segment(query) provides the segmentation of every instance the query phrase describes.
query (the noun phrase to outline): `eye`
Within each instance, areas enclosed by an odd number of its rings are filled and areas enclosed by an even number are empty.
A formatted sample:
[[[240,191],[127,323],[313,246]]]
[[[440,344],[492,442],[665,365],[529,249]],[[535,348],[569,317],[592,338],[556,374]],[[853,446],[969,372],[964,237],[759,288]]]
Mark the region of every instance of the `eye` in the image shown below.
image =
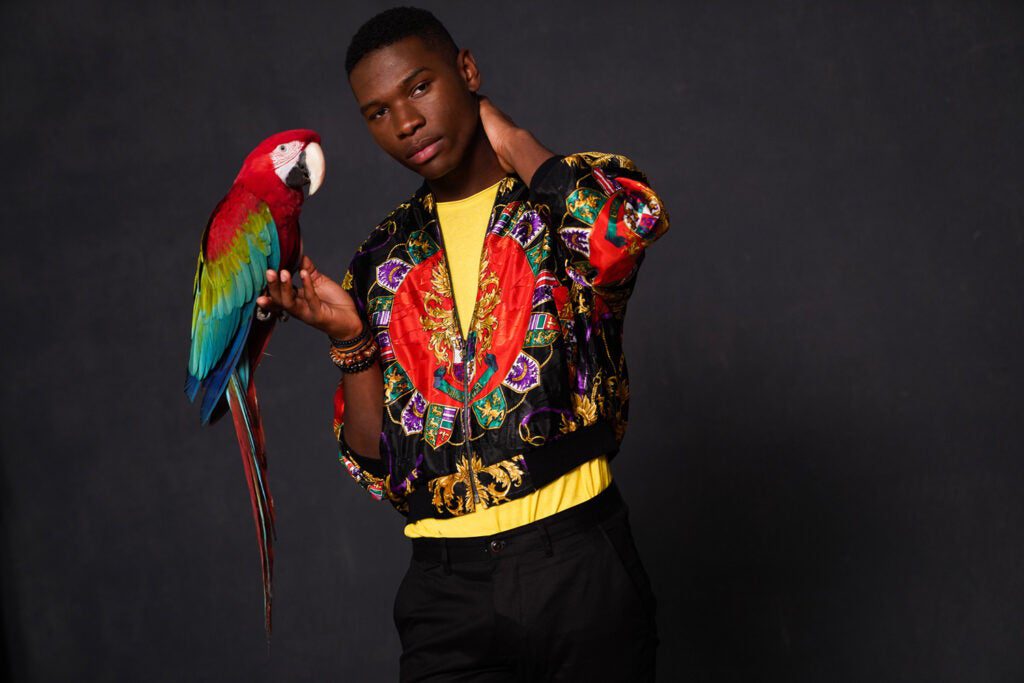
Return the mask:
[[[286,149],[286,145],[282,144],[279,149],[282,151],[284,151]]]
[[[429,83],[429,81],[423,81],[415,86],[414,91],[415,92],[420,91],[421,87],[425,90]]]
[[[385,108],[382,108],[377,110],[369,117],[371,121],[372,120],[376,119],[381,114],[385,111]]]

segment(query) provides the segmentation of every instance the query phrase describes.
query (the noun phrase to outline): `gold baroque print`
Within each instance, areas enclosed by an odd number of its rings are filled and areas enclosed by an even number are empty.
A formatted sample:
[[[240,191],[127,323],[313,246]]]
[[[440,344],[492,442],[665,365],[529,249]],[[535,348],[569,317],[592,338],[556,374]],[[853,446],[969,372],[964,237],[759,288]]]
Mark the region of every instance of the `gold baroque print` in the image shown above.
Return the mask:
[[[428,345],[433,352],[437,362],[451,369],[451,359],[449,353],[451,339],[462,336],[455,329],[454,317],[450,311],[443,306],[447,302],[451,302],[453,298],[443,260],[439,260],[431,272],[431,281],[432,289],[424,294],[423,303],[426,313],[420,317],[420,322],[424,330],[430,334]]]
[[[385,381],[384,391],[385,397],[392,397],[392,402],[396,401],[407,392],[411,390],[411,383],[404,375],[393,372],[385,372],[384,383]],[[398,390],[404,388],[403,393],[398,393]],[[396,363],[392,363],[390,367],[395,367]]]
[[[428,482],[428,487],[432,493],[432,503],[439,512],[447,512],[456,516],[474,511],[471,477],[475,477],[477,490],[480,497],[480,508],[484,509],[504,502],[514,487],[521,486],[524,472],[520,465],[521,455],[484,467],[479,456],[474,454],[468,463],[464,455],[457,461],[455,473],[435,478]]]
[[[477,351],[482,354],[490,348],[493,340],[493,335],[498,323],[497,318],[494,311],[500,299],[499,281],[497,276],[489,267],[489,261],[486,253],[482,256],[481,271],[481,278],[479,284],[479,296],[476,304],[474,329],[477,334]]]
[[[621,168],[631,170],[637,170],[635,164],[628,158],[619,154],[590,151],[586,152],[582,152],[566,156],[563,161],[568,165],[574,168],[580,168],[588,165],[602,167],[607,165],[609,161],[616,161]]]
[[[564,433],[575,431],[579,427],[585,427],[597,422],[599,412],[603,412],[603,398],[598,390],[602,383],[600,371],[594,377],[589,395],[572,394],[573,412],[575,420],[562,413],[560,431]]]
[[[391,474],[386,475],[385,482],[384,491],[389,502],[393,505],[401,512],[408,512],[409,508],[407,497],[416,489],[413,483],[420,475],[418,468],[414,468],[395,488],[405,488],[399,493],[395,493],[392,486],[391,478]]]
[[[502,417],[505,413],[503,402],[497,402],[497,405],[492,404],[491,398],[489,396],[482,404],[478,404],[480,412],[484,419],[489,423]]]
[[[500,196],[504,194],[514,186],[516,182],[516,177],[509,175],[500,181],[497,191],[497,195]]]
[[[567,201],[566,206],[567,211],[575,216],[579,214],[583,208],[587,209],[583,214],[588,217],[588,220],[591,225],[598,216],[602,203],[606,201],[605,195],[587,191],[582,194],[573,193]],[[584,186],[582,180],[577,183],[577,188]]]
[[[608,402],[614,405],[613,410],[606,411],[612,414],[606,416],[611,419],[614,428],[616,440],[621,442],[627,426],[627,419],[623,413],[623,408],[629,400],[630,392],[625,366],[625,355],[620,356],[616,374],[609,376],[606,381],[606,387],[607,395],[611,398]]]
[[[610,421],[618,441],[623,437],[630,390],[622,358],[621,323],[633,277],[603,286],[592,283],[597,271],[585,253],[567,250],[557,231],[563,226],[578,230],[581,222],[568,215],[550,215],[553,208],[562,214],[574,184],[598,197],[608,189],[597,169],[603,167],[614,184],[616,175],[642,181],[627,158],[599,152],[582,152],[566,158],[566,164],[544,184],[553,206],[532,202],[511,174],[500,181],[498,197],[489,217],[490,229],[513,195],[541,213],[546,226],[539,236],[531,232],[531,248],[542,242],[551,249],[548,255],[537,249],[527,257],[536,274],[551,280],[558,296],[532,299],[532,313],[556,314],[563,343],[532,347],[524,351],[559,382],[558,396],[540,391],[524,393],[505,392],[508,405],[482,391],[471,405],[479,424],[495,423],[502,408],[506,414],[502,429],[510,429],[507,455],[496,456],[503,460],[556,438],[559,432],[578,431],[603,420]],[[427,513],[447,517],[466,514],[522,495],[532,482],[523,457],[517,456],[522,470],[494,465],[498,478],[484,472],[482,457],[495,439],[496,431],[483,428],[446,443],[443,461],[452,468],[439,468],[415,480],[411,477],[383,489],[389,499],[408,493],[413,484],[423,489]],[[458,357],[454,345],[461,333],[453,308],[453,293],[445,264],[435,272],[434,263],[424,264],[430,272],[417,271],[415,305],[401,310],[403,324],[420,328],[416,357],[432,370],[451,366]],[[359,250],[346,283],[370,300],[378,294],[375,268],[386,258],[405,259],[412,230],[420,231],[440,247],[440,229],[436,225],[436,197],[423,190],[386,218]],[[498,275],[497,289],[506,275],[493,252],[494,262],[479,269],[472,328],[478,341],[477,350],[489,353],[505,339],[496,335],[503,319],[490,326],[487,319],[500,312],[488,292],[492,275]],[[625,213],[620,224],[628,248],[647,244],[631,233],[654,234],[643,201],[614,206]],[[389,418],[384,424],[406,449],[400,452],[405,456],[422,448],[422,434],[401,432],[404,400],[385,407]],[[506,237],[516,224],[512,211],[502,230],[488,237]],[[461,459],[456,446],[478,446],[481,455],[473,457],[472,449]],[[389,393],[398,393],[397,374],[385,376]],[[465,385],[447,376],[455,390]],[[381,315],[382,330],[392,321]],[[626,200],[637,188],[628,184]],[[582,388],[568,378],[586,382]],[[434,347],[426,356],[424,346]],[[574,396],[573,387],[583,392]]]
[[[546,437],[542,435],[533,435],[527,423],[525,422],[521,422],[518,427],[518,433],[521,440],[535,447],[543,445],[546,441]],[[564,425],[564,414],[563,417],[563,427]]]
[[[421,199],[421,204],[427,213],[432,213],[434,208],[434,199],[433,194],[428,192]]]
[[[587,316],[591,314],[592,308],[589,299],[589,291],[583,287],[576,281],[572,279],[569,293],[569,297],[572,304],[573,312],[580,315]]]

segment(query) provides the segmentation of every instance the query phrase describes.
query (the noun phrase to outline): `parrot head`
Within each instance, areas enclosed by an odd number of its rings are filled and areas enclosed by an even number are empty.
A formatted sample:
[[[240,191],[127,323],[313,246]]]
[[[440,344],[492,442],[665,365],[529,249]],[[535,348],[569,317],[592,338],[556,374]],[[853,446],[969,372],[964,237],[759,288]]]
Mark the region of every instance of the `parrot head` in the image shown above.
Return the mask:
[[[322,184],[325,168],[325,162],[319,134],[310,129],[293,129],[274,134],[262,141],[246,158],[236,180],[249,186],[259,195],[265,198],[278,195],[283,191],[290,193],[299,193],[300,198],[313,195]]]

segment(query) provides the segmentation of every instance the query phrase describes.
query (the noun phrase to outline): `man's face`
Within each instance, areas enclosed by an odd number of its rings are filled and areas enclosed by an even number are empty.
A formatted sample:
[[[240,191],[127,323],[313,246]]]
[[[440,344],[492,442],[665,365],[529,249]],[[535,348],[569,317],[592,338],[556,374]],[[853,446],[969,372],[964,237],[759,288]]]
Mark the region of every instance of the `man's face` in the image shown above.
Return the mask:
[[[479,122],[479,109],[475,93],[479,85],[479,75],[471,55],[463,49],[455,61],[428,45],[419,37],[411,36],[367,54],[356,65],[349,76],[349,81],[367,127],[378,145],[401,164],[428,179],[441,178],[457,167],[465,157]]]

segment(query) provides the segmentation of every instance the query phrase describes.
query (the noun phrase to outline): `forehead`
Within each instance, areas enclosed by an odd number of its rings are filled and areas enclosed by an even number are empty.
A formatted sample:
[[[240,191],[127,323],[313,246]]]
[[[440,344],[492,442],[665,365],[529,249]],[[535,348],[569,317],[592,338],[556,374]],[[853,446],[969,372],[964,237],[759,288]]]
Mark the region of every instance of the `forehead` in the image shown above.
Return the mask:
[[[357,100],[361,105],[387,93],[392,90],[403,87],[402,81],[417,69],[426,68],[435,72],[443,72],[452,68],[451,60],[417,36],[409,36],[366,54],[354,67],[349,77],[350,85]]]

